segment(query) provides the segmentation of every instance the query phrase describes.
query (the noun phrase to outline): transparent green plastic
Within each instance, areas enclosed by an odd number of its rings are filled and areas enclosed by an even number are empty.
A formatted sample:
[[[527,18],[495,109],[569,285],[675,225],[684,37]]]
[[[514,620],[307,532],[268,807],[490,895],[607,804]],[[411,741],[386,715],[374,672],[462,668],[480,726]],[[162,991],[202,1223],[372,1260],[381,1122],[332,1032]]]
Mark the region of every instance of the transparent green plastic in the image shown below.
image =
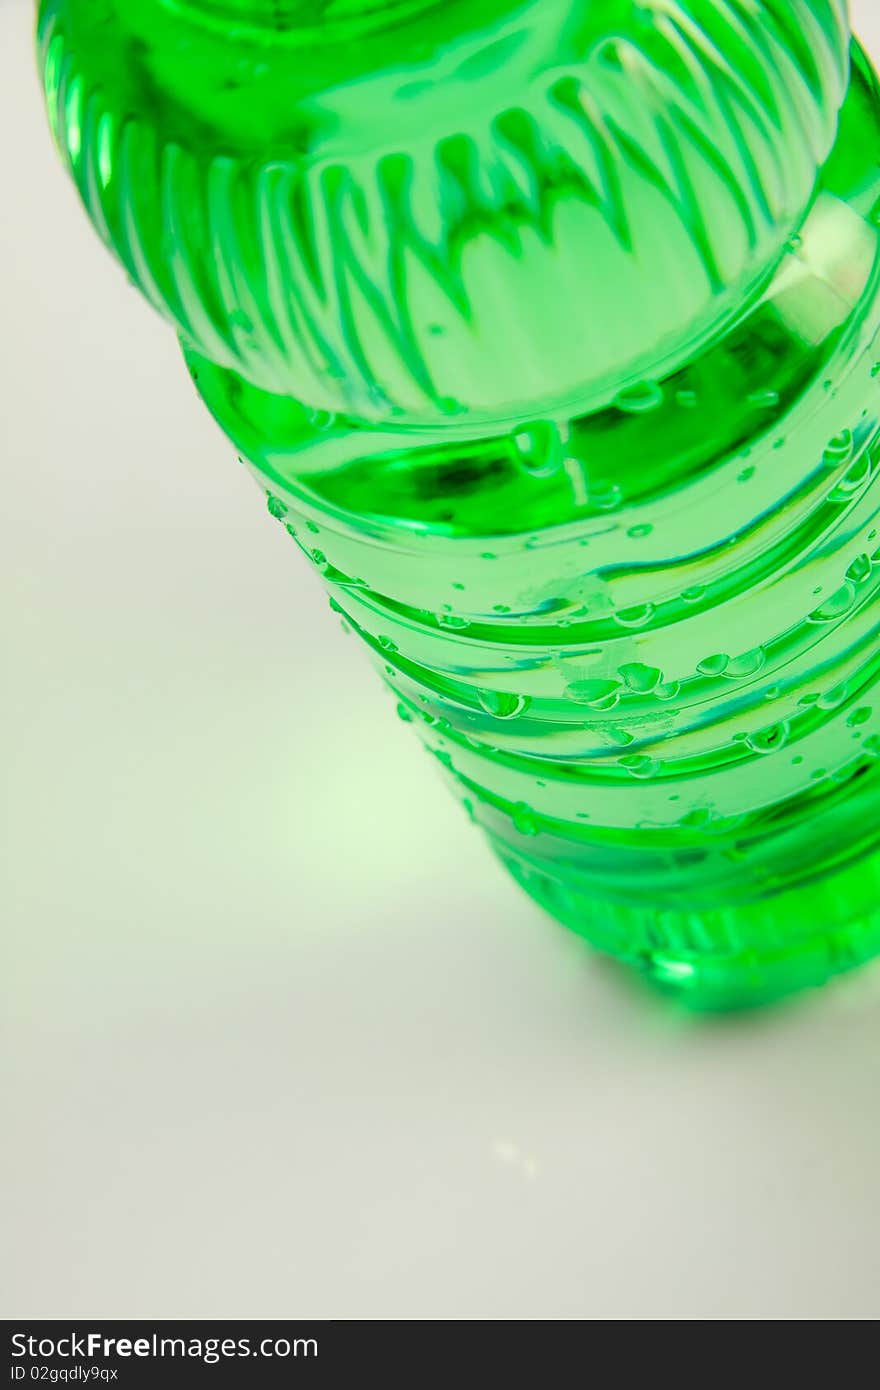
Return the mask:
[[[564,924],[700,1008],[758,1003],[815,983],[880,951],[880,482],[880,96],[869,62],[850,39],[843,0],[136,0],[42,0],[38,40],[52,130],[97,230],[148,299],[176,326],[197,390],[266,490],[269,510],[326,580],[333,607],[359,635],[469,814],[522,886]]]

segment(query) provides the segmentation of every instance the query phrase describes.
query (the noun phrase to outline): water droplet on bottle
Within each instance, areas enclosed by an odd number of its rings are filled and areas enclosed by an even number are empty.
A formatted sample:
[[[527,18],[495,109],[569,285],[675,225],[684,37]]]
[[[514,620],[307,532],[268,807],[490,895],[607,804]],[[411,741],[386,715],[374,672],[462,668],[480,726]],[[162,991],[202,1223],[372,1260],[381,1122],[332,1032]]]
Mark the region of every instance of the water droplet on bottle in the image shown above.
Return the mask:
[[[498,719],[511,719],[524,712],[529,703],[528,698],[512,693],[481,689],[476,694],[480,705],[487,713]]]
[[[729,661],[723,673],[726,679],[743,679],[758,673],[766,663],[766,654],[762,647],[758,647]]]
[[[484,560],[491,561],[497,559],[497,555],[495,553],[486,551],[481,553],[481,558]]]
[[[721,676],[726,670],[730,662],[730,657],[722,652],[701,660],[697,665],[698,673],[711,678]]]
[[[454,613],[441,612],[437,616],[437,623],[443,628],[452,631],[463,631],[470,627],[470,622],[465,618]]]
[[[680,694],[681,688],[681,682],[677,680],[671,682],[667,682],[657,686],[653,693],[656,699],[664,702],[674,700]]]
[[[309,422],[315,431],[322,432],[328,430],[335,424],[336,418],[335,414],[325,409],[314,409],[309,412]]]
[[[815,703],[817,708],[827,712],[840,708],[847,700],[849,696],[849,687],[846,681],[839,683],[820,694]]]
[[[846,429],[831,439],[824,450],[823,463],[828,467],[837,467],[848,461],[852,457],[854,448],[854,440],[850,430]]]
[[[620,764],[633,776],[642,780],[651,779],[659,770],[659,763],[653,758],[647,755],[633,754],[621,759]]]
[[[775,753],[786,745],[790,732],[790,727],[786,721],[782,721],[748,736],[746,740],[747,746],[754,752],[764,755]]]
[[[876,463],[870,452],[865,452],[850,466],[845,476],[838,484],[831,496],[833,500],[838,500],[842,495],[846,501],[854,498],[861,492],[871,480],[875,473]]]
[[[520,428],[514,436],[514,443],[517,453],[517,460],[522,468],[532,475],[538,477],[549,477],[558,471],[562,465],[564,458],[563,446],[558,427],[553,421],[539,420],[528,423]]]
[[[398,703],[396,709],[398,717],[404,722],[413,722],[413,715],[409,708],[402,703]]]
[[[700,601],[706,595],[706,585],[699,584],[683,589],[681,596],[682,600],[687,603],[695,603]]]
[[[664,397],[663,389],[656,381],[643,381],[626,388],[616,395],[613,403],[617,409],[625,413],[636,414],[646,413],[657,409],[662,405]]]
[[[640,539],[645,538],[653,532],[653,526],[648,523],[643,523],[629,528],[627,532],[628,537],[635,539]]]
[[[615,621],[621,626],[636,629],[644,627],[649,624],[656,612],[656,606],[650,602],[620,610],[614,614]]]
[[[497,604],[493,606],[492,611],[499,614],[508,614],[511,610],[509,606],[504,604]]]
[[[267,497],[267,509],[272,517],[279,520],[283,519],[288,514],[288,508],[282,500],[273,494],[269,493]]]
[[[870,577],[872,569],[872,563],[870,558],[866,553],[862,553],[851,563],[846,572],[846,578],[854,584],[858,584],[863,582]]]
[[[621,689],[619,681],[597,679],[575,681],[566,686],[564,693],[566,698],[575,704],[588,706],[605,710],[612,708],[619,701]]]
[[[855,586],[850,580],[833,594],[821,605],[808,615],[808,621],[817,624],[836,621],[844,616],[851,608],[855,598]]]
[[[663,672],[657,668],[641,663],[630,663],[619,668],[619,672],[628,688],[632,691],[641,694],[646,694],[655,690],[663,682]]]
[[[605,727],[605,732],[610,742],[618,746],[625,747],[635,742],[635,737],[626,730],[618,726],[609,725]]]
[[[602,479],[590,483],[588,490],[589,504],[600,511],[611,511],[620,506],[623,500],[623,493],[619,484]]]
[[[512,821],[515,829],[525,836],[536,836],[539,832],[539,825],[533,808],[522,802],[515,805],[512,812]]]
[[[862,706],[853,711],[847,719],[847,725],[851,728],[857,728],[865,724],[870,720],[872,713],[872,709],[866,706]]]
[[[737,481],[740,483],[745,483],[751,480],[755,475],[756,469],[754,465],[749,465],[741,471],[738,475]]]
[[[385,635],[381,635],[377,637],[377,644],[382,650],[390,653],[394,653],[398,651],[398,646],[391,638]]]
[[[460,582],[453,582],[451,586],[454,590],[459,591],[464,591],[466,586]]]
[[[780,399],[779,392],[773,389],[763,389],[752,393],[747,398],[748,404],[754,408],[761,409],[770,409],[776,407],[779,403]]]

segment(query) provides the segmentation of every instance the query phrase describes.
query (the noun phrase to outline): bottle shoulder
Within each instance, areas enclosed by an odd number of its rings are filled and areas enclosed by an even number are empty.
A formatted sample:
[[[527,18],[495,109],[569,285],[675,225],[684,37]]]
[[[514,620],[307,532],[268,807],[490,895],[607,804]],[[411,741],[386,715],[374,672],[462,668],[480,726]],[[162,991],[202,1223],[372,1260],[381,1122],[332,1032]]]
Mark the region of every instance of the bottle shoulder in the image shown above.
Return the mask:
[[[133,279],[196,349],[261,386],[370,419],[504,418],[527,404],[535,413],[603,397],[621,383],[668,371],[698,349],[770,272],[814,195],[817,172],[832,146],[849,74],[843,0],[768,0],[744,7],[735,0],[610,0],[452,0],[446,4],[263,4],[226,0],[43,0],[39,37],[52,125],[92,218]],[[308,27],[295,18],[307,10],[327,21]]]

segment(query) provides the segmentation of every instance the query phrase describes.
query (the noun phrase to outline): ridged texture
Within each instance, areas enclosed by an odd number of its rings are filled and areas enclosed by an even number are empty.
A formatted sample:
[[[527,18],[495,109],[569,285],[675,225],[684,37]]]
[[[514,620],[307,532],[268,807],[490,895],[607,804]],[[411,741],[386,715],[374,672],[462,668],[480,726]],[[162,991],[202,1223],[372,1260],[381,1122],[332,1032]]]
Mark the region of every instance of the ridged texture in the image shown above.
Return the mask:
[[[115,91],[90,62],[87,0],[46,0],[41,9],[41,46],[51,122],[93,222],[134,281],[197,351],[267,389],[366,419],[495,416],[587,405],[622,379],[661,374],[693,350],[780,253],[813,190],[817,168],[830,150],[847,70],[843,7],[835,1],[661,0],[642,5],[543,0],[490,27],[460,34],[417,22],[401,26],[392,70],[364,73],[354,104],[349,86],[309,94],[288,130],[258,156],[224,132],[187,126],[185,91],[166,90],[160,117],[149,45],[126,49],[125,7],[103,34],[104,63],[132,61],[139,79]],[[249,67],[246,37],[231,46],[226,80],[261,98],[265,53]],[[487,334],[507,345],[501,361],[487,353]],[[516,290],[529,277],[543,292],[524,299]]]
[[[856,962],[880,945],[880,673],[876,620],[880,583],[880,269],[880,102],[875,81],[859,54],[847,98],[844,11],[835,3],[545,1],[513,10],[501,0],[446,7],[435,28],[415,17],[395,27],[396,47],[311,41],[286,20],[251,26],[221,53],[216,18],[176,39],[146,23],[168,6],[112,0],[46,0],[41,30],[50,115],[92,218],[134,279],[181,330],[198,389],[268,492],[269,509],[323,577],[337,615],[369,646],[397,703],[501,858],[535,898],[597,945],[712,1004],[773,996]]]
[[[860,61],[835,156],[827,166],[815,204],[762,300],[698,361],[603,412],[566,423],[533,421],[492,439],[371,429],[285,405],[194,356],[190,365],[207,402],[269,492],[269,508],[328,583],[336,611],[371,649],[399,705],[501,857],[536,899],[599,946],[715,1004],[769,996],[821,979],[875,952],[880,936],[876,856],[880,834],[880,657],[877,646],[880,587],[880,297],[876,87]]]

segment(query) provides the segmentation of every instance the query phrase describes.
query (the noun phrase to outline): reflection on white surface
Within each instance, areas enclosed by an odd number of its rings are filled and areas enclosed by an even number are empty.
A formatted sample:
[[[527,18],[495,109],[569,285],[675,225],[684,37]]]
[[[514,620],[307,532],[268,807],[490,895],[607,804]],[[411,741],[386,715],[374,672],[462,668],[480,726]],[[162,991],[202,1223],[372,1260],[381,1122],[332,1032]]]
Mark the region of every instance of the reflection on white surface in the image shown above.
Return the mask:
[[[4,747],[2,910],[9,927],[3,987],[8,1081],[6,1316],[113,1316],[860,1317],[878,1313],[880,1222],[875,1190],[880,1148],[880,967],[766,1015],[699,1022],[670,1011],[541,915],[495,865],[330,612],[320,588],[264,513],[259,495],[194,397],[170,335],[143,307],[93,237],[48,147],[31,63],[28,5],[0,0],[0,111],[7,195],[0,227],[0,284],[4,298],[0,411],[6,478],[0,542],[0,611],[8,677],[1,692]],[[880,17],[869,1],[853,10],[879,34]]]

